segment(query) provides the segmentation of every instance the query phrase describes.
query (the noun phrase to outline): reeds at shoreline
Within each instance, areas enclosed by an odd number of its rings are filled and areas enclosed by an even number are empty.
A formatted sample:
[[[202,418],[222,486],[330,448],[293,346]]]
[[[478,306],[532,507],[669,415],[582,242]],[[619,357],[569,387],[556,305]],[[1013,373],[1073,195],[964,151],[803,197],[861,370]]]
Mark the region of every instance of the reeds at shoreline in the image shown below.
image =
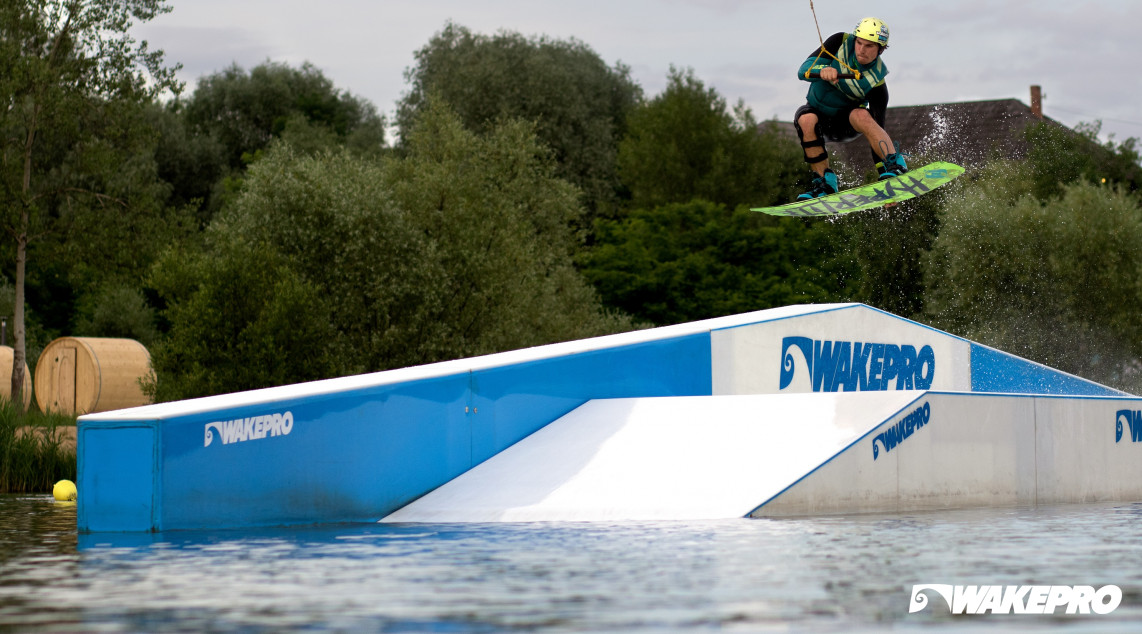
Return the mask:
[[[62,479],[75,480],[77,469],[75,448],[70,439],[69,428],[75,426],[77,417],[56,413],[42,413],[35,408],[25,411],[6,400],[0,398],[0,493],[35,493],[50,492],[54,483]]]

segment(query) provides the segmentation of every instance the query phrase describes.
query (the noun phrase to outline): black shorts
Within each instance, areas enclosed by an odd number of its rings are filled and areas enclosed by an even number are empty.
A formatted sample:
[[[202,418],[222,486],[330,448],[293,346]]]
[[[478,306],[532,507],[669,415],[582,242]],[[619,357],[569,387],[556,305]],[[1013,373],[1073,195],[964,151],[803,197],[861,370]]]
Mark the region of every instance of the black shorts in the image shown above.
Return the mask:
[[[861,135],[852,126],[850,122],[850,115],[852,111],[860,107],[855,105],[840,111],[837,115],[830,117],[825,115],[811,105],[805,104],[796,111],[794,118],[794,124],[801,139],[805,138],[798,122],[801,116],[806,113],[812,113],[818,116],[818,136],[829,142],[848,142]]]

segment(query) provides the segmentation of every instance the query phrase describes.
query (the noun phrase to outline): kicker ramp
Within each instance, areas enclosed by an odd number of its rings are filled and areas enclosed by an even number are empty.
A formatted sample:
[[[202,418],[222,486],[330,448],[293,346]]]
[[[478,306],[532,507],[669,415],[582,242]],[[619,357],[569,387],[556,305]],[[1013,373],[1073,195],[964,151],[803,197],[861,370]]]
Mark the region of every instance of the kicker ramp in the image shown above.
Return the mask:
[[[741,518],[840,452],[923,393],[916,392],[639,398],[590,401],[454,480],[386,518],[385,522],[479,522],[510,521],[691,520]]]
[[[916,510],[1142,499],[1142,459],[1133,439],[1142,434],[1142,399],[1077,398],[905,391],[901,392],[642,398],[591,401],[449,483],[385,518],[384,522],[585,521],[698,520],[835,513],[912,511]]]
[[[78,427],[78,529],[83,532],[202,529],[379,520],[448,483],[592,400],[668,397],[799,395],[840,402],[855,394],[894,405],[904,392],[998,393],[1096,397],[1125,396],[1114,390],[857,303],[793,306],[409,368],[80,416]],[[777,441],[733,442],[734,433],[759,434],[741,418],[716,419],[707,412],[690,416],[687,425],[709,424],[672,435],[675,449],[690,441],[694,465],[716,462],[702,447],[721,446],[728,457],[745,446],[758,453]],[[634,452],[627,459],[609,449],[625,438],[652,436],[641,421],[620,434],[623,417],[597,423],[617,425],[615,442],[604,441],[597,453],[616,464],[628,460],[632,479],[657,456]],[[776,423],[766,434],[797,434],[811,444],[835,432],[789,431]],[[879,424],[859,408],[845,409],[836,421]],[[1090,465],[1107,484],[1112,478],[1094,453]],[[578,416],[586,444],[595,418]],[[730,407],[713,398],[694,409]],[[692,486],[710,488],[712,482],[696,478]],[[612,512],[628,502],[615,500]],[[1085,404],[1074,410],[1087,417]],[[765,497],[753,490],[746,497]]]

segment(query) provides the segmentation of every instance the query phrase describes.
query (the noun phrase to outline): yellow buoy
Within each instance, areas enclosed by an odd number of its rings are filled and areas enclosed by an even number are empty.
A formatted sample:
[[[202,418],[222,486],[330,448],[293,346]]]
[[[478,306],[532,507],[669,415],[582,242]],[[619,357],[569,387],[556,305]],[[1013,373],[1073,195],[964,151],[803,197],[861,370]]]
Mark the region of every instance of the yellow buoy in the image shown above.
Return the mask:
[[[76,486],[72,481],[64,479],[56,483],[53,488],[53,496],[56,501],[74,501],[77,497],[77,491]]]

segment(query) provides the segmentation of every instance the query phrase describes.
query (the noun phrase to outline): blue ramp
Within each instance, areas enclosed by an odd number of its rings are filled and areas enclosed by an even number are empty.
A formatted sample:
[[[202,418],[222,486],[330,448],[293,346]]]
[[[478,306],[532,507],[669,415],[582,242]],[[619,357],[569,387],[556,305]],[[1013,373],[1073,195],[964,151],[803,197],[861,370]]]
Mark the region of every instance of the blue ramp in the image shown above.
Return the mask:
[[[857,303],[794,306],[395,370],[81,416],[78,425],[78,525],[80,531],[162,531],[380,520],[448,483],[592,400],[692,397],[818,396],[822,404],[862,394],[870,402],[894,403],[911,392],[1010,393],[1068,396],[1122,396],[1115,390]],[[710,424],[710,435],[678,431],[673,439],[692,439],[695,459],[670,464],[716,464],[712,456],[698,460],[704,443],[725,447],[726,455],[739,455],[732,433],[755,434],[762,428],[735,414],[721,422],[700,410],[733,408],[719,400],[693,406],[691,420]],[[813,424],[790,412],[764,424],[778,440],[750,442],[751,447],[791,445],[785,427]],[[595,423],[594,416],[575,415],[573,427],[583,428],[584,444],[624,418]],[[615,440],[602,443],[599,455],[649,423],[614,430]],[[841,417],[871,425],[879,422],[859,405]],[[634,466],[627,472],[607,471],[614,486],[641,477]],[[639,513],[667,515],[675,512],[644,497]],[[805,429],[805,443],[833,432]],[[657,454],[634,453],[649,464]],[[622,511],[617,500],[604,515]],[[661,446],[661,456],[679,448]]]

